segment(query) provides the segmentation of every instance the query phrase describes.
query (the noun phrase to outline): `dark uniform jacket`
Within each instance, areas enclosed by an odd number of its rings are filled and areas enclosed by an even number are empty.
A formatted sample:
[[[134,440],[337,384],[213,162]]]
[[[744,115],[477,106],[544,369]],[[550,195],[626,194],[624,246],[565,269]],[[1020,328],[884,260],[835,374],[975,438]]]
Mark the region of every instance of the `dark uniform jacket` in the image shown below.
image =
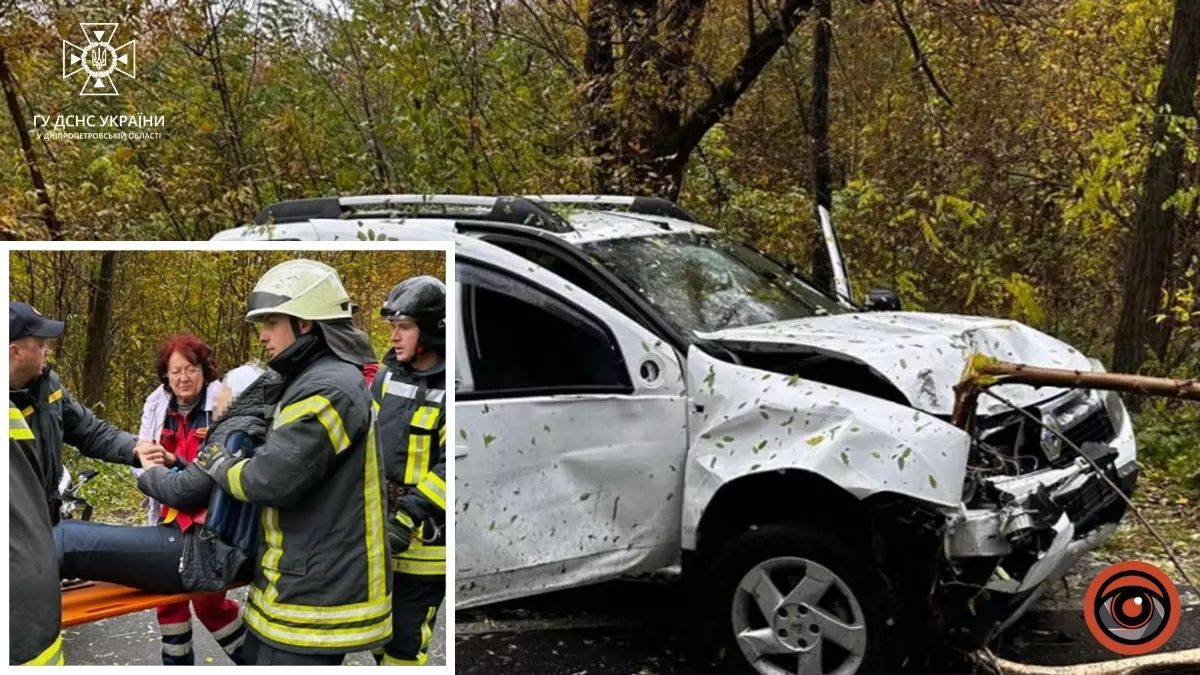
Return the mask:
[[[37,447],[33,434],[19,409],[10,401],[9,413],[10,479],[9,499],[10,503],[9,535],[10,543],[10,664],[62,665],[62,644],[60,635],[61,601],[57,558],[43,488],[43,481],[33,462]]]
[[[63,387],[56,372],[48,368],[24,389],[10,391],[10,400],[23,414],[34,435],[36,448],[31,459],[42,480],[42,487],[52,523],[59,521],[56,503],[58,483],[62,474],[63,443],[72,445],[86,456],[110,462],[139,466],[133,450],[137,440],[132,434],[116,428],[98,418],[86,407],[75,401]]]
[[[391,575],[387,573],[387,549],[384,528],[385,497],[382,458],[375,442],[375,422],[369,394],[359,368],[336,357],[323,340],[310,334],[302,337],[268,365],[283,376],[283,391],[269,421],[265,442],[251,458],[227,463],[214,476],[220,487],[238,500],[261,505],[257,566],[248,596],[244,622],[257,637],[280,650],[304,653],[347,653],[383,645],[391,635]]]
[[[390,351],[383,361],[383,371],[375,377],[371,390],[373,401],[378,408],[380,441],[385,460],[389,489],[393,496],[391,512],[403,508],[419,526],[410,549],[392,558],[393,571],[423,575],[445,575],[445,520],[446,498],[445,469],[446,441],[445,408],[445,362],[427,371],[415,371],[396,359],[394,351]]]

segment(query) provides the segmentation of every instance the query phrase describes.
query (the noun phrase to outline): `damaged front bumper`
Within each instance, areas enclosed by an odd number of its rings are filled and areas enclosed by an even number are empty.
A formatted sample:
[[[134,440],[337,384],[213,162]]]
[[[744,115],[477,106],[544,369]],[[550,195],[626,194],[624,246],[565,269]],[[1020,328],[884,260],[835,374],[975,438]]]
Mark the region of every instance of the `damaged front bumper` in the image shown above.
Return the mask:
[[[1100,546],[1112,533],[1125,510],[1125,502],[1086,460],[1078,457],[1072,465],[1015,476],[997,476],[984,479],[981,493],[953,519],[943,537],[944,557],[947,568],[939,588],[950,634],[958,643],[973,647],[986,644],[994,635],[1013,623],[1045,591],[1048,582],[1061,578],[1083,554]],[[1096,465],[1125,495],[1131,495],[1139,475],[1136,460],[1117,465],[1122,456],[1114,447],[1088,443],[1082,447]]]

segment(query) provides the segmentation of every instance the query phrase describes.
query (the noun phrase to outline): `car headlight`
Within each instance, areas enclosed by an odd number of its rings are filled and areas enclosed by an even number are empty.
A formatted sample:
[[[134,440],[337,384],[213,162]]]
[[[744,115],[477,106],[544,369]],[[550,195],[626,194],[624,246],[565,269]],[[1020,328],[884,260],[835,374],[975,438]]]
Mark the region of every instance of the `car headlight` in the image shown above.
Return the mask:
[[[1047,459],[1052,462],[1058,459],[1062,451],[1063,442],[1061,434],[1062,432],[1062,425],[1054,414],[1047,412],[1042,415],[1042,425],[1040,445]]]
[[[1119,392],[1114,390],[1110,390],[1101,392],[1102,398],[1115,430],[1119,431],[1127,421],[1127,412]],[[1089,358],[1088,360],[1094,372],[1107,372],[1102,362],[1096,358]]]
[[[1121,398],[1119,392],[1111,390],[1104,392],[1104,403],[1113,425],[1114,430],[1119,431],[1127,423],[1128,414]]]

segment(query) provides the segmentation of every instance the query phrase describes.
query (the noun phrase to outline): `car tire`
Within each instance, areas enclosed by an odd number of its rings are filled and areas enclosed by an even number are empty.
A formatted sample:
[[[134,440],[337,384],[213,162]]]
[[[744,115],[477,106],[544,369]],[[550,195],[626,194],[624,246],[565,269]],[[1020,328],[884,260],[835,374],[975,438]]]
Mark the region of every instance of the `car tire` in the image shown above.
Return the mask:
[[[725,542],[710,558],[703,577],[703,637],[716,671],[728,675],[780,675],[784,674],[857,675],[893,674],[901,671],[900,604],[887,579],[869,552],[833,534],[805,524],[773,524],[755,527]]]

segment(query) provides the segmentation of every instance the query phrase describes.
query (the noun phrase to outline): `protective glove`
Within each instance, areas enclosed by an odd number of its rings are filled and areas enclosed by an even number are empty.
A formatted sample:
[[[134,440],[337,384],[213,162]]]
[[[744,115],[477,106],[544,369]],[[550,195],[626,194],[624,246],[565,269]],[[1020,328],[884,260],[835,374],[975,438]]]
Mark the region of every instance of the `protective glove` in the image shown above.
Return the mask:
[[[387,519],[385,527],[389,544],[391,555],[397,555],[409,549],[416,526],[411,516],[403,510],[398,510],[393,516]]]
[[[233,456],[220,444],[215,442],[207,445],[197,456],[195,462],[201,469],[211,477],[215,477],[226,465],[234,460]]]

